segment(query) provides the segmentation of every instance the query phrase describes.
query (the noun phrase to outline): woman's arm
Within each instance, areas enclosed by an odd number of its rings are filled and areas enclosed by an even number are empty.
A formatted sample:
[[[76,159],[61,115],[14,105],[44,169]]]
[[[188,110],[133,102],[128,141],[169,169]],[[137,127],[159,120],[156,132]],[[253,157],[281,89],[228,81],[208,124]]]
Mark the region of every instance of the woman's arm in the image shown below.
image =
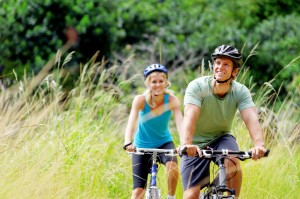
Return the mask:
[[[125,132],[125,136],[124,145],[126,145],[132,142],[133,138],[134,130],[135,132],[138,117],[138,113],[141,108],[143,108],[144,102],[144,97],[143,95],[139,95],[135,97],[132,103],[132,105],[130,113],[128,120],[127,126]]]
[[[170,97],[171,103],[170,102],[171,106],[171,110],[173,110],[175,121],[178,133],[180,137],[180,141],[182,141],[183,138],[181,134],[182,130],[182,125],[183,117],[181,109],[181,105],[179,100],[176,96],[172,96]]]

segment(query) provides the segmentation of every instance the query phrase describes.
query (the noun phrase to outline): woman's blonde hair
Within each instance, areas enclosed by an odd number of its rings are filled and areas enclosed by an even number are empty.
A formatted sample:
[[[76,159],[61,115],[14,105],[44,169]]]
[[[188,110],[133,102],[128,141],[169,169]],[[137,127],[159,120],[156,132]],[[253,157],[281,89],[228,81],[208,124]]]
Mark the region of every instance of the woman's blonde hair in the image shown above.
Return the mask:
[[[155,72],[157,71],[153,72],[149,75],[148,76],[145,80],[144,84],[145,84],[147,88],[144,93],[146,101],[150,106],[151,108],[155,108],[157,105],[154,99],[153,94],[149,88],[150,83],[152,75],[153,76],[154,76],[158,74],[162,74],[166,81],[166,87],[164,91],[165,94],[173,94],[173,91],[169,89],[167,89],[171,86],[171,82],[167,79],[167,75],[163,72]]]

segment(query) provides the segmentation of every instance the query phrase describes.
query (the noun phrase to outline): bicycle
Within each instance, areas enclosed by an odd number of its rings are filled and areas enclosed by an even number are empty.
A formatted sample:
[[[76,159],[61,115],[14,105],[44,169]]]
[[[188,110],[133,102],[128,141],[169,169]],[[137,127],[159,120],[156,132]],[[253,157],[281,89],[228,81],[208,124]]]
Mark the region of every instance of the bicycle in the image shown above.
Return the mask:
[[[230,151],[225,149],[221,150],[217,150],[210,149],[206,150],[201,150],[202,154],[202,158],[208,159],[212,159],[215,158],[219,168],[216,177],[214,177],[212,181],[207,185],[205,190],[204,193],[200,193],[200,199],[220,199],[224,198],[231,199],[235,199],[235,191],[234,189],[230,189],[227,187],[226,180],[226,172],[225,159],[236,158],[237,158],[243,161],[247,159],[251,159],[252,155],[251,151],[247,152],[248,151]],[[188,154],[186,152],[186,147],[179,152],[180,156]],[[268,156],[270,152],[269,148],[264,155],[264,158]]]
[[[159,188],[157,185],[157,174],[158,164],[157,157],[162,154],[168,156],[177,156],[178,154],[176,149],[166,149],[148,148],[137,148],[136,147],[135,152],[130,152],[128,153],[133,153],[139,155],[150,154],[152,157],[151,172],[151,176],[148,187],[146,191],[146,199],[160,199],[161,197],[161,193]]]

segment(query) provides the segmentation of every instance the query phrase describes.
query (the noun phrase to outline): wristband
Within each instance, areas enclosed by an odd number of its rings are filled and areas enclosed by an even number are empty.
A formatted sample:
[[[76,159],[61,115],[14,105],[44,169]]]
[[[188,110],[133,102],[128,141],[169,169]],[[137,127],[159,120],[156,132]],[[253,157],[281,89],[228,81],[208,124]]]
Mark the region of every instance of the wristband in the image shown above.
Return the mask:
[[[127,147],[133,143],[131,142],[129,143],[124,145],[123,148],[125,151]]]

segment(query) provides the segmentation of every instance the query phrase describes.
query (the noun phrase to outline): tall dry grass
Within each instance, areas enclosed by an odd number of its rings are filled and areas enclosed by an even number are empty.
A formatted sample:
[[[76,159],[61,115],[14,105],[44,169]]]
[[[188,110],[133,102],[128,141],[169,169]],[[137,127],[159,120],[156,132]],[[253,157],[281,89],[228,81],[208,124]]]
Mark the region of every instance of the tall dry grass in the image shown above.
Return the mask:
[[[131,171],[131,157],[122,150],[124,127],[126,123],[130,104],[134,95],[142,91],[144,87],[141,76],[135,75],[137,70],[137,61],[132,57],[120,64],[115,64],[107,69],[105,61],[98,63],[95,55],[90,62],[81,67],[80,77],[74,88],[66,93],[61,86],[61,81],[54,73],[49,73],[41,82],[34,87],[27,85],[33,79],[20,81],[14,88],[5,90],[0,93],[0,119],[0,151],[0,195],[2,199],[21,198],[29,199],[36,198],[98,198],[105,199],[130,198],[132,186]],[[257,162],[249,160],[242,164],[244,175],[242,193],[242,198],[297,198],[299,194],[299,177],[300,159],[298,142],[300,131],[298,122],[292,118],[299,117],[299,109],[293,105],[293,99],[291,94],[281,105],[280,109],[276,110],[268,106],[277,119],[276,140],[266,147],[271,149],[270,157]],[[238,117],[234,123],[234,131],[241,149],[249,149],[252,145],[250,138],[243,124]],[[190,80],[189,74],[182,76],[183,71],[169,75],[180,82],[182,88],[172,81],[178,96],[182,99],[181,91]],[[158,174],[158,183],[162,190],[163,198],[167,195],[165,169],[161,165]],[[254,99],[261,105],[267,105],[268,98],[271,87],[268,87]],[[173,122],[171,126],[176,145],[178,142],[178,136]],[[182,186],[179,182],[177,193],[177,199],[182,197]],[[202,66],[198,72],[204,75]],[[60,70],[56,70],[56,74],[60,74]]]

